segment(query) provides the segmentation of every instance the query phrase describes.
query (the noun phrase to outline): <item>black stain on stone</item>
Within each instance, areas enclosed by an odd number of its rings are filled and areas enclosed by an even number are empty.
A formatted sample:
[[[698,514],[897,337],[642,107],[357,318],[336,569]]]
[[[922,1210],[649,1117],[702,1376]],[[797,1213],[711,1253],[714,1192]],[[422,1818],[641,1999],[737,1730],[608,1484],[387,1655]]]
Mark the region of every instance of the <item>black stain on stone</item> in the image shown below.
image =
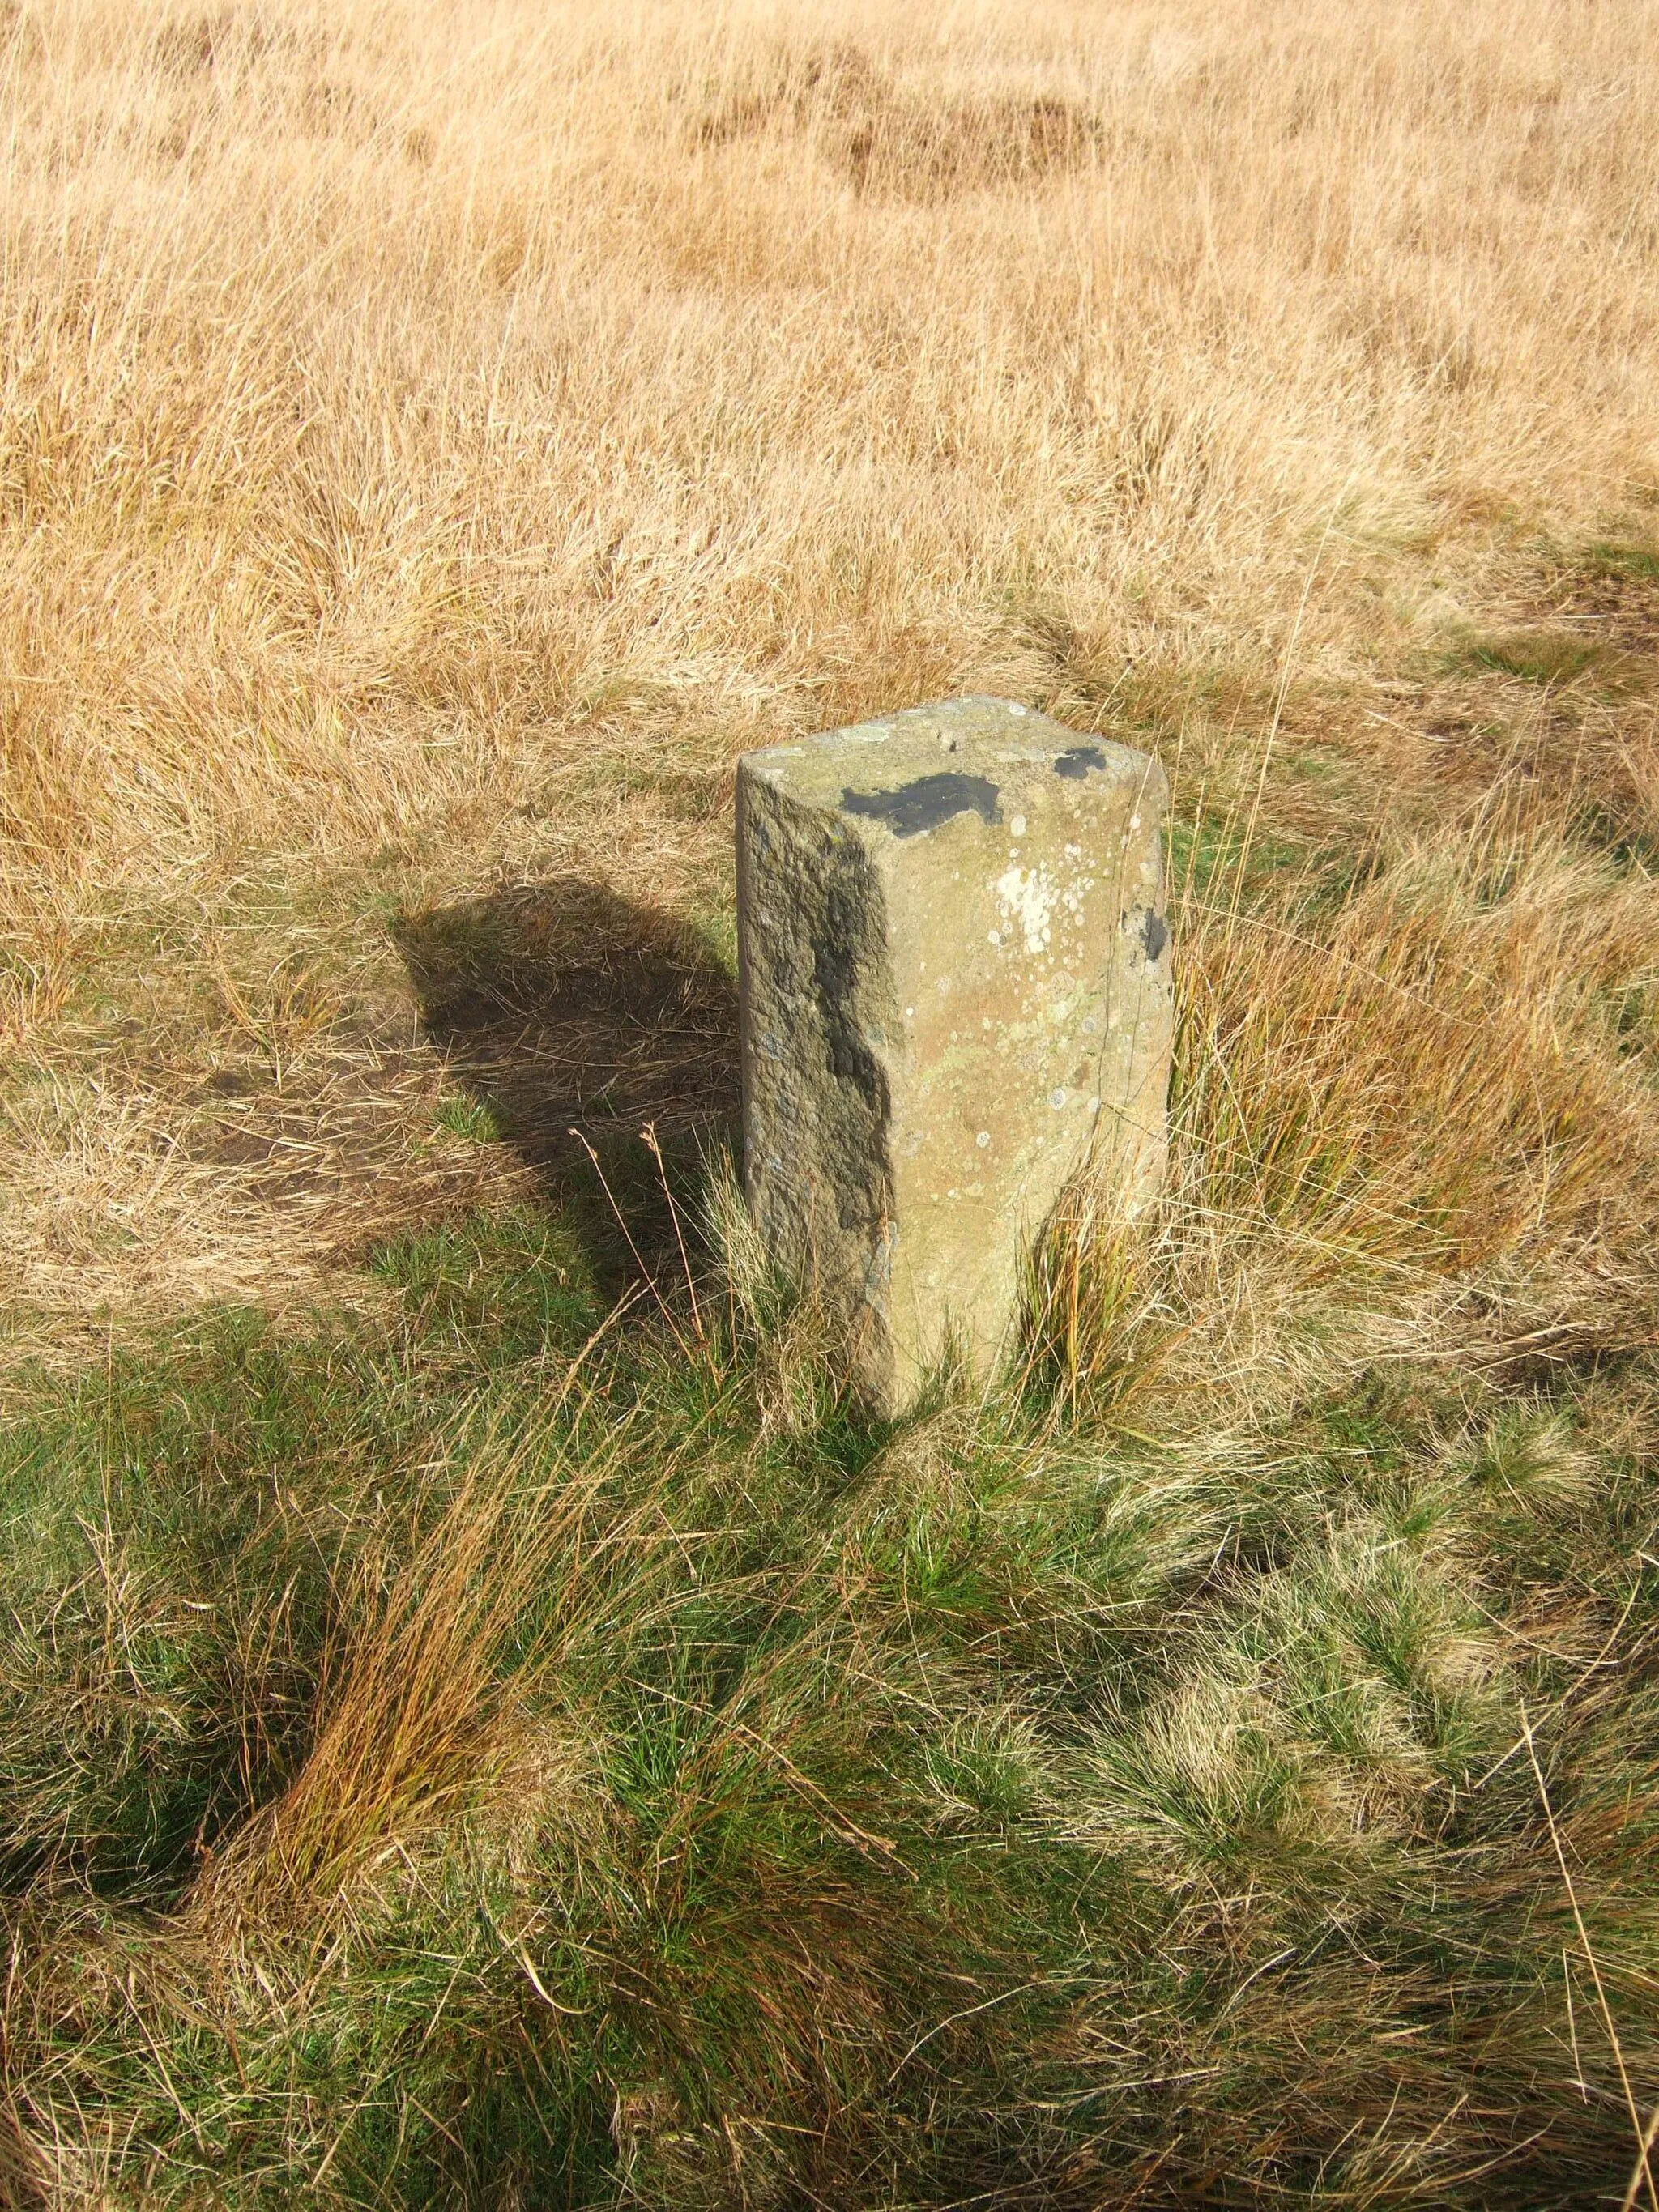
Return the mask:
[[[880,1032],[880,1024],[862,1020],[870,965],[867,923],[873,906],[868,880],[871,862],[855,848],[844,852],[841,867],[827,874],[822,882],[818,925],[812,933],[812,994],[830,1069],[838,1080],[834,1104],[826,1104],[827,1131],[836,1158],[863,1164],[862,1177],[848,1180],[839,1194],[837,1221],[842,1229],[870,1231],[892,1212],[891,1185],[884,1168],[884,1135],[891,1117],[890,1091],[885,1069],[871,1047],[867,1030]]]
[[[1054,774],[1066,780],[1083,781],[1091,769],[1103,769],[1107,765],[1104,753],[1098,745],[1079,745],[1058,756],[1054,763]]]
[[[1145,915],[1142,929],[1142,939],[1149,962],[1157,962],[1168,941],[1169,933],[1164,918],[1149,909]]]
[[[1002,819],[996,786],[983,777],[946,772],[923,776],[892,791],[860,793],[844,788],[842,803],[843,811],[884,821],[901,839],[923,833],[967,811],[977,811],[987,823],[999,823]]]

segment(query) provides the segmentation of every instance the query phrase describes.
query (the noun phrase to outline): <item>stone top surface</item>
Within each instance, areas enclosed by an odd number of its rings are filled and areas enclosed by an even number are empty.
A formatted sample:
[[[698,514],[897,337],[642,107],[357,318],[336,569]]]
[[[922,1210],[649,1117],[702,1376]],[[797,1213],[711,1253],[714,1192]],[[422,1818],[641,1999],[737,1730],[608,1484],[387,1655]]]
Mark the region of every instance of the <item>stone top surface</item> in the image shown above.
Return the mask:
[[[743,764],[799,804],[842,812],[903,841],[970,810],[992,824],[1039,797],[1042,787],[1142,781],[1152,768],[1146,756],[1104,737],[1081,735],[1017,702],[977,696],[899,712],[864,724],[835,728],[799,741],[750,752]]]

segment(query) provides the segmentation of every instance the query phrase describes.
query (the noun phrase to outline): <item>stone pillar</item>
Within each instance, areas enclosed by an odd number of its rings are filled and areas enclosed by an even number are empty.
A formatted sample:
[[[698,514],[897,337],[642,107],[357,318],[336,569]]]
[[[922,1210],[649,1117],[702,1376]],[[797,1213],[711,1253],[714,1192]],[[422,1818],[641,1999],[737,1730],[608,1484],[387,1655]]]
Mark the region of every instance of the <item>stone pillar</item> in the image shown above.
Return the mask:
[[[1172,1021],[1171,964],[1160,852],[1167,780],[1152,758],[1103,738],[1082,737],[1016,703],[970,697],[745,755],[738,775],[738,933],[747,1198],[769,1249],[848,1324],[861,1393],[878,1412],[897,1412],[951,1347],[985,1373],[1006,1345],[1018,1308],[1025,1255],[1069,1176],[1092,1159],[1133,1212],[1162,1182]]]

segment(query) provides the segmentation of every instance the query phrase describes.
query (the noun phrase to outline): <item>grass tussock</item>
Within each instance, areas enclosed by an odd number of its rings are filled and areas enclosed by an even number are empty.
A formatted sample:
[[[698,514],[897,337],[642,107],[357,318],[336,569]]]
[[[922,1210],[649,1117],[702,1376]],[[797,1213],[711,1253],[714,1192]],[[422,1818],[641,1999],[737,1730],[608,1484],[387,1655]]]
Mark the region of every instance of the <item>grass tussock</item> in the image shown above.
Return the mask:
[[[621,27],[574,9],[19,1],[0,11],[7,189],[0,283],[0,2197],[23,2206],[1002,2206],[1659,2207],[1654,1733],[1659,569],[1653,14],[1636,5],[1075,10],[678,10]],[[759,1249],[732,1182],[732,761],[745,744],[963,690],[995,690],[1160,751],[1176,789],[1169,862],[1181,1008],[1169,1189],[1133,1221],[1085,1177],[1048,1228],[1006,1369],[981,1388],[945,1373],[904,1420],[875,1426],[847,1398],[824,1320]]]

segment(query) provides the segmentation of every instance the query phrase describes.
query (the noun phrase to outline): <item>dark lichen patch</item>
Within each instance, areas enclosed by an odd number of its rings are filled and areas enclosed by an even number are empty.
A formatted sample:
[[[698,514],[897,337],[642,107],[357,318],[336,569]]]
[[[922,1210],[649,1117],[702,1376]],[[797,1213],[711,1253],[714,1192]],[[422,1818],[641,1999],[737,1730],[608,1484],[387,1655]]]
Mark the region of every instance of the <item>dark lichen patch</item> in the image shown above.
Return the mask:
[[[1090,769],[1103,769],[1107,765],[1104,753],[1098,745],[1079,745],[1070,749],[1058,756],[1054,763],[1054,773],[1064,780],[1083,781]]]
[[[1148,962],[1156,962],[1161,956],[1168,942],[1169,932],[1164,918],[1154,911],[1147,910],[1144,917],[1141,933],[1142,940]]]
[[[983,777],[945,771],[921,777],[892,791],[861,793],[843,789],[842,805],[844,811],[885,822],[899,838],[923,834],[964,811],[976,811],[987,823],[999,823],[1002,819],[997,786]]]

